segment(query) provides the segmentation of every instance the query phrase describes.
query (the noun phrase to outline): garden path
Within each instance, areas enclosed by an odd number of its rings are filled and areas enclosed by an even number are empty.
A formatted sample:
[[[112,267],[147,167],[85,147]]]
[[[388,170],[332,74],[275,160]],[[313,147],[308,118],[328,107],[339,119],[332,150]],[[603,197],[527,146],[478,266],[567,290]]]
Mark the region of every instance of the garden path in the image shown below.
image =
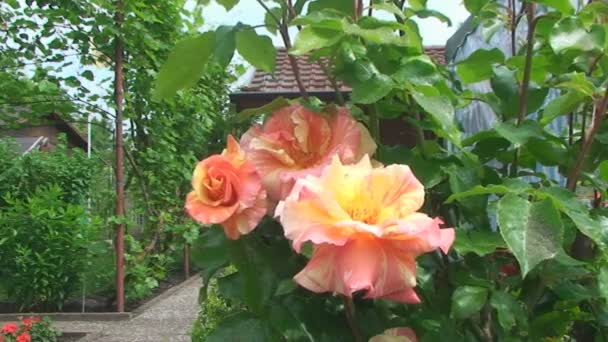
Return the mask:
[[[54,322],[59,330],[66,332],[85,332],[89,334],[78,342],[172,342],[191,341],[189,333],[199,310],[198,299],[199,290],[201,286],[201,276],[194,276],[181,284],[178,289],[166,296],[162,296],[156,301],[147,306],[142,312],[129,320],[108,322],[92,321],[60,321]]]

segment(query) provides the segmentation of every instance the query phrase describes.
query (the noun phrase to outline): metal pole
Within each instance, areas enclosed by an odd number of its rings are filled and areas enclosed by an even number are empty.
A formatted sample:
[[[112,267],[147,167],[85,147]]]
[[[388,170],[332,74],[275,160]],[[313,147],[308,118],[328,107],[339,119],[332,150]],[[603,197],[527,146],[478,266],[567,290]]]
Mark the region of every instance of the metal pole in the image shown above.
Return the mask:
[[[115,147],[116,159],[116,202],[115,215],[119,221],[116,225],[116,300],[117,312],[124,312],[124,241],[125,227],[123,222],[125,213],[124,198],[123,173],[123,99],[124,95],[123,84],[123,71],[124,43],[120,35],[120,31],[124,18],[124,4],[123,0],[117,0],[116,5],[115,22],[118,34],[115,39],[115,74],[114,95],[116,115],[116,124],[115,135],[116,143]]]

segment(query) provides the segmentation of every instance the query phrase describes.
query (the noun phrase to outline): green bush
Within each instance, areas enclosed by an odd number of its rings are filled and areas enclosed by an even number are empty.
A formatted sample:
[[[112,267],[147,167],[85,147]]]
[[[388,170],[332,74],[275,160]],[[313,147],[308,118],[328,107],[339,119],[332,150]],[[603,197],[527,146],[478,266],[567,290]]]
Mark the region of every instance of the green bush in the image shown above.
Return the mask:
[[[209,283],[206,298],[202,301],[200,310],[197,319],[194,323],[191,333],[191,340],[194,342],[201,342],[206,340],[206,339],[222,321],[222,320],[230,315],[235,314],[243,310],[242,306],[236,305],[228,299],[221,295],[218,286],[217,278],[213,278]]]
[[[67,297],[80,287],[80,276],[87,258],[89,235],[95,231],[87,219],[85,209],[81,206],[65,202],[63,192],[56,186],[36,189],[33,194],[25,199],[16,199],[10,196],[5,196],[4,200],[8,205],[0,208],[0,278],[4,282],[9,298],[19,304],[21,309],[50,309],[61,308]]]

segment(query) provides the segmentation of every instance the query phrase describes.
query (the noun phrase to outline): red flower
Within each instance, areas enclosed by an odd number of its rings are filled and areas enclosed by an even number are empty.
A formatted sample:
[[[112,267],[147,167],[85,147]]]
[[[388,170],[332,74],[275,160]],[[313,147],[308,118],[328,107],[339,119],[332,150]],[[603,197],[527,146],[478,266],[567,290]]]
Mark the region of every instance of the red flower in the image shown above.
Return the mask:
[[[18,336],[16,342],[30,342],[31,340],[31,336],[26,332]]]
[[[18,331],[18,327],[17,324],[13,323],[6,323],[2,328],[2,333],[9,334],[14,334]]]
[[[26,318],[22,319],[22,330],[24,331],[28,331],[32,328],[34,323],[40,322],[42,319],[39,317],[28,317],[30,318]]]

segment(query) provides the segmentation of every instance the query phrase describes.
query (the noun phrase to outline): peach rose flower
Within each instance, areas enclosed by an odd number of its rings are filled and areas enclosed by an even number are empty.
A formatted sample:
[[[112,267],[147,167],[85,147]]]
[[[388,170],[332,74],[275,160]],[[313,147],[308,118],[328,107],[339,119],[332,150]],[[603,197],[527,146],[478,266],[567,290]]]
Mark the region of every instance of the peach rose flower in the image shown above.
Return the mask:
[[[203,224],[221,224],[228,238],[237,239],[242,235],[246,234],[253,230],[265,214],[267,209],[266,192],[262,187],[261,180],[253,164],[245,159],[245,155],[238,143],[233,137],[229,135],[226,149],[219,155],[213,155],[199,162],[194,171],[192,181],[193,191],[188,194],[185,207],[188,214],[197,221]]]
[[[416,342],[418,341],[414,331],[410,328],[404,327],[394,328],[386,330],[383,334],[372,337],[368,342]]]
[[[418,303],[419,299],[414,290],[416,284],[415,269],[415,258],[419,255],[439,248],[446,254],[454,239],[454,229],[440,229],[441,220],[418,212],[424,201],[424,190],[422,185],[415,177],[408,166],[398,165],[374,168],[366,155],[358,164],[344,165],[335,157],[330,165],[325,169],[320,177],[310,176],[298,180],[289,196],[277,205],[276,214],[280,219],[286,237],[293,241],[293,247],[298,253],[304,242],[311,241],[315,246],[311,260],[294,279],[302,286],[314,292],[333,292],[348,296],[357,291],[366,290],[366,298],[382,298],[409,303]]]
[[[367,129],[353,118],[347,108],[339,107],[333,113],[318,113],[308,109],[300,104],[293,104],[277,111],[262,125],[254,125],[242,136],[241,143],[249,158],[255,165],[262,178],[262,182],[268,192],[269,199],[276,202],[285,198],[290,191],[297,179],[309,175],[320,175],[322,170],[330,163],[333,156],[337,155],[343,163],[347,164],[357,162],[365,154],[371,155],[375,152],[376,146]]]

